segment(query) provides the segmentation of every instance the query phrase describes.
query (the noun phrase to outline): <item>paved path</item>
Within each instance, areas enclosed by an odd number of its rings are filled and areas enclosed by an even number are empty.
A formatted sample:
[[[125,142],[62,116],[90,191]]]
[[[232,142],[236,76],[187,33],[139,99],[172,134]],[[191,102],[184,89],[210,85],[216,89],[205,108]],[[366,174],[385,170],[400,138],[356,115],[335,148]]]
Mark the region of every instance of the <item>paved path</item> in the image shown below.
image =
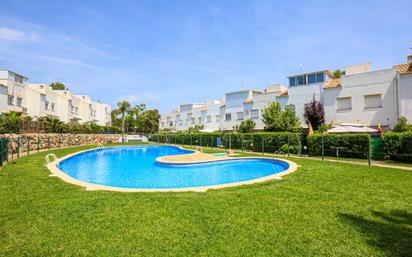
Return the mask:
[[[177,163],[175,164],[184,163],[190,163],[203,162],[221,160],[229,159],[231,157],[225,156],[215,156],[212,154],[208,154],[199,152],[195,152],[195,153],[179,155],[166,156],[160,157],[156,160],[160,162],[171,163]]]

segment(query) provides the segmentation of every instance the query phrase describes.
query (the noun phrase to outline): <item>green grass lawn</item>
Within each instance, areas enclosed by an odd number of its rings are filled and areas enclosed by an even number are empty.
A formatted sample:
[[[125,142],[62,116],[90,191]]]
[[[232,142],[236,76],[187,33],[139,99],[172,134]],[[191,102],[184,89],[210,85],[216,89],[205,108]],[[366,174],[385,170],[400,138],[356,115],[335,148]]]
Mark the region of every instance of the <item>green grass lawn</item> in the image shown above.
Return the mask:
[[[55,177],[50,177],[44,162],[45,152],[20,159],[5,166],[0,172],[0,256],[412,256],[412,172],[400,170],[298,159],[291,159],[301,166],[298,170],[283,179],[252,185],[209,191],[205,193],[125,193],[94,191],[86,191],[77,186],[66,183]],[[59,157],[87,147],[54,150]]]

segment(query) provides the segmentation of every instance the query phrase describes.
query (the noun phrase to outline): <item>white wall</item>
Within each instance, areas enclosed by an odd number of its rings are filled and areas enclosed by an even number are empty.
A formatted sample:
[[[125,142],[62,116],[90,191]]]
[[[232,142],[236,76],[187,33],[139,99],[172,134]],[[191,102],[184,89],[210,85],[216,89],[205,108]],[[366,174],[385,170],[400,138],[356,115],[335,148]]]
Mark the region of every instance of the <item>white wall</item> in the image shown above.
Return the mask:
[[[324,94],[324,102],[326,121],[328,123],[339,124],[345,122],[359,122],[367,126],[377,126],[378,120],[384,126],[392,127],[397,123],[396,110],[395,78],[397,74],[395,69],[382,70],[341,77],[342,88],[325,89]],[[382,107],[374,108],[365,108],[365,95],[381,94]],[[338,97],[351,97],[351,102],[352,108],[349,110],[338,110],[336,103]]]
[[[408,74],[406,75],[401,75],[400,77],[399,84],[400,112],[400,116],[404,116],[408,119],[409,123],[412,123],[412,74]]]
[[[307,127],[304,117],[304,110],[305,104],[309,103],[313,100],[313,96],[318,101],[322,102],[323,100],[322,94],[323,88],[323,83],[317,83],[319,84],[314,84],[297,86],[293,86],[288,88],[288,96],[278,98],[280,102],[283,109],[286,105],[294,105],[296,113],[300,119],[303,127]]]

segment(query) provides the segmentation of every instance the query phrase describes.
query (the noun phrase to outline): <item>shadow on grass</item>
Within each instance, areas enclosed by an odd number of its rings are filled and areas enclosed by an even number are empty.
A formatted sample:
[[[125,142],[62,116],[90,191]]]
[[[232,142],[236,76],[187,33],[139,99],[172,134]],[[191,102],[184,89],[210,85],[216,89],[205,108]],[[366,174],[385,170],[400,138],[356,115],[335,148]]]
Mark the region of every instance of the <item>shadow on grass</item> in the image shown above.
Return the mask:
[[[371,212],[373,216],[370,220],[363,217],[350,214],[340,214],[341,218],[359,229],[364,234],[367,239],[367,243],[376,248],[378,248],[385,252],[386,255],[391,256],[412,256],[412,213],[400,210],[394,210],[393,212],[387,213],[376,211]]]

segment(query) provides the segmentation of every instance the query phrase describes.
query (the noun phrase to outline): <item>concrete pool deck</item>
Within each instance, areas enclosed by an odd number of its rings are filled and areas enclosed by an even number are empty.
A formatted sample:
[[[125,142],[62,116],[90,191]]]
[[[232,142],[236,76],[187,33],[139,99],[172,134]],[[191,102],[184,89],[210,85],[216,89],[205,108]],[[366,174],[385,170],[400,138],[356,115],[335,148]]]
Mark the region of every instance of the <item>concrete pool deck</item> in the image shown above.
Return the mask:
[[[202,162],[206,162],[224,160],[230,159],[233,157],[225,156],[214,156],[213,154],[209,154],[198,152],[194,152],[194,153],[178,155],[165,156],[157,158],[156,160],[161,163],[178,164],[197,163]]]

